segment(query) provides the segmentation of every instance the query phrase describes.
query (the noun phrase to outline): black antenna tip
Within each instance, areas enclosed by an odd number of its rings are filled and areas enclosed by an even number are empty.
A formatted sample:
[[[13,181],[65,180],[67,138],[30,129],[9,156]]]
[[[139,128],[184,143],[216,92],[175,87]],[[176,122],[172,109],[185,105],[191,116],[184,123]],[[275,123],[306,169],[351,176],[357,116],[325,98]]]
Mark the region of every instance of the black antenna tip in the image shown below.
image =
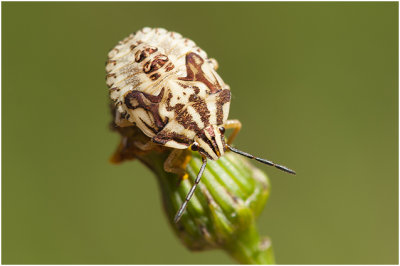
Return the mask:
[[[284,166],[279,165],[275,165],[275,167],[281,170],[291,174],[296,175],[296,172]]]
[[[276,167],[278,169],[291,174],[296,175],[296,172],[284,166],[276,164],[273,162],[262,158],[256,157],[252,155],[245,152],[239,150],[228,145],[226,145],[229,150],[231,150],[231,151],[246,157],[268,165]]]

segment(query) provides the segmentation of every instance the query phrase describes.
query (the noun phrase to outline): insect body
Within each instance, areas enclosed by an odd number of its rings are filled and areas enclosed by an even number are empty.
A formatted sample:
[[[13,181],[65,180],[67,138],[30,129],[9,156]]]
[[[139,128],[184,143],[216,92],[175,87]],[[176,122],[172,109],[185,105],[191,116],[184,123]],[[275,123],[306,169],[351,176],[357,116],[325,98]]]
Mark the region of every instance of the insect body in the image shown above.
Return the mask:
[[[239,130],[241,125],[238,120],[227,120],[229,111],[231,95],[230,89],[216,72],[218,66],[216,60],[208,58],[206,53],[192,41],[183,37],[177,33],[158,28],[154,29],[144,28],[121,41],[116,47],[109,52],[106,67],[107,75],[106,82],[110,89],[110,96],[116,107],[115,120],[116,125],[122,127],[135,125],[155,143],[179,150],[190,148],[200,153],[203,158],[203,164],[193,186],[187,196],[175,218],[176,223],[185,209],[187,204],[194,192],[204,170],[208,159],[215,160],[222,156],[227,149],[245,156],[276,167],[287,172],[295,174],[292,170],[238,150],[229,145]],[[226,128],[234,128],[235,130],[226,144],[224,134]]]

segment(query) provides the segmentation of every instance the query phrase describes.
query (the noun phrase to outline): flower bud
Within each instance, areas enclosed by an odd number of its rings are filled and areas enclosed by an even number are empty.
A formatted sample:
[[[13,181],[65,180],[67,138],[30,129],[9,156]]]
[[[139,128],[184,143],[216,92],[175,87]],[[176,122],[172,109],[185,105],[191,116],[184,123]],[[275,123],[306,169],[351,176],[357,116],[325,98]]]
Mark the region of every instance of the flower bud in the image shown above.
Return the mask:
[[[269,184],[267,176],[248,162],[248,160],[234,153],[228,152],[217,161],[209,161],[196,191],[188,204],[187,209],[177,224],[173,223],[174,217],[194,182],[202,163],[201,157],[197,152],[192,152],[192,157],[186,168],[189,178],[180,182],[177,176],[168,173],[158,176],[163,197],[164,205],[168,219],[181,241],[191,250],[201,250],[217,248],[226,250],[241,263],[257,263],[268,264],[274,262],[269,240],[260,240],[255,228],[255,220],[262,210],[269,195]]]
[[[121,143],[110,161],[117,163],[127,160],[138,159],[151,169],[155,173],[162,192],[162,201],[168,220],[185,246],[192,250],[221,249],[225,250],[240,263],[253,264],[274,264],[274,259],[271,244],[268,238],[260,239],[255,226],[255,220],[262,210],[269,195],[270,186],[267,176],[261,171],[249,163],[247,159],[239,155],[229,152],[215,161],[209,160],[198,187],[188,204],[186,209],[179,221],[174,224],[174,218],[196,178],[202,164],[201,156],[196,152],[188,152],[189,160],[185,169],[189,177],[185,179],[175,174],[164,172],[164,162],[172,150],[159,145],[149,150],[145,151],[138,147],[138,143],[145,143],[151,140],[135,127],[122,128],[112,127],[122,135]]]

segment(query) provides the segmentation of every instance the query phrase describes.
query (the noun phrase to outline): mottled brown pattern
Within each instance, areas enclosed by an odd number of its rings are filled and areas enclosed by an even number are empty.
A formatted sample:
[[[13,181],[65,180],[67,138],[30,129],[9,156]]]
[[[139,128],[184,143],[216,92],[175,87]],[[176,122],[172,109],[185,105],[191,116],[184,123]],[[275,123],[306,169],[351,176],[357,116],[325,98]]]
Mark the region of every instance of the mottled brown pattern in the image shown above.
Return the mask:
[[[190,86],[179,82],[178,83],[181,87],[185,89],[189,87]]]
[[[169,91],[166,101],[166,110],[169,111],[173,111],[174,109],[170,104],[171,100],[173,97],[172,93],[170,92]]]
[[[160,131],[165,126],[167,122],[164,122],[161,118],[159,112],[159,106],[164,94],[164,87],[157,96],[151,95],[143,92],[137,91],[132,91],[128,93],[125,97],[125,104],[128,108],[133,110],[137,108],[142,108],[148,111],[152,114],[153,117],[158,131]],[[133,106],[132,104],[132,100],[137,100],[138,104],[137,106]],[[151,103],[146,103],[145,100],[146,99]]]
[[[116,63],[116,60],[108,60],[106,63],[106,65],[111,64],[113,64],[115,67]]]
[[[112,77],[116,78],[116,73],[110,73],[106,75],[106,78]]]
[[[158,79],[161,75],[158,73],[154,73],[156,74],[152,74],[149,78],[154,81]]]
[[[168,141],[172,140],[178,143],[189,146],[189,145],[194,141],[188,138],[184,135],[173,132],[160,132],[154,137],[152,138],[153,142],[163,145],[165,145]]]
[[[166,110],[169,111],[173,111],[176,113],[174,114],[179,114],[184,107],[184,105],[180,103],[176,104],[175,106],[171,106],[171,100],[173,97],[173,95],[170,91],[165,101],[166,103]]]
[[[213,77],[214,79],[212,83],[204,73],[201,68],[204,63],[204,61],[202,57],[197,54],[192,52],[193,53],[188,53],[186,56],[186,64],[187,76],[185,77],[180,77],[179,80],[190,81],[199,81],[205,84],[210,90],[210,94],[218,93],[221,89],[221,87],[217,80]]]
[[[135,61],[139,63],[140,62],[141,62],[150,55],[157,51],[159,49],[155,47],[146,47],[141,50],[138,50],[135,55]]]
[[[200,88],[196,86],[193,86],[194,92],[197,94],[201,93],[200,92]]]
[[[192,85],[193,86],[188,85],[178,82],[179,86],[180,86],[185,89],[188,88],[192,88],[196,94],[199,94],[200,92],[200,88],[196,86]],[[183,94],[186,95],[186,93]]]
[[[193,119],[192,115],[186,110],[188,109],[184,109],[178,113],[175,119],[176,119],[176,121],[186,129],[191,130],[197,132],[201,130]]]
[[[224,118],[223,110],[223,106],[225,103],[229,103],[231,99],[231,93],[229,89],[225,89],[220,92],[217,98],[216,106],[217,108],[216,116],[217,120],[217,125],[222,125],[223,123],[223,116]]]
[[[173,108],[173,109],[175,112],[175,114],[179,114],[181,111],[185,106],[184,104],[176,104]]]
[[[209,121],[210,117],[210,111],[208,110],[206,102],[203,99],[199,98],[198,99],[198,100],[193,103],[192,106],[200,116],[202,123],[203,121],[204,126],[208,126],[210,123]]]
[[[197,95],[193,94],[189,96],[189,102],[196,102],[199,98]]]
[[[109,74],[107,79],[114,104],[122,114],[117,119],[130,119],[132,123],[137,123],[143,131],[154,136],[152,141],[164,145],[170,141],[188,146],[193,143],[193,136],[201,133],[204,147],[199,147],[199,152],[211,159],[218,155],[222,148],[218,147],[216,139],[220,133],[215,131],[216,127],[211,127],[210,120],[214,116],[219,127],[223,122],[224,116],[223,107],[230,102],[230,90],[224,90],[225,86],[213,69],[215,65],[214,61],[208,59],[205,53],[190,40],[176,33],[149,29],[142,30],[145,35],[142,40],[146,40],[150,37],[149,41],[142,42],[135,35],[131,35],[124,39],[110,55],[106,68]],[[164,54],[160,51],[170,51],[174,54],[184,55],[185,59],[181,61],[182,57],[178,57],[176,61],[172,61],[176,57],[171,54]],[[129,117],[135,108],[141,108],[139,116]],[[176,70],[179,65],[179,71],[186,70],[186,77],[179,77]],[[180,87],[176,88],[170,81],[176,81]],[[126,87],[134,83],[139,85],[131,88]],[[161,92],[155,95],[147,93],[155,91]],[[119,89],[119,85],[130,90]],[[185,50],[181,50],[181,46],[185,46]],[[224,141],[223,136],[221,136],[222,144]],[[210,108],[216,113],[211,113]],[[205,148],[210,154],[205,153]],[[172,123],[171,127],[166,125]],[[120,83],[112,84],[119,81]]]
[[[174,66],[175,67],[173,63],[172,64],[171,62],[167,64],[165,68],[165,72],[168,72],[172,70],[173,68],[174,70]]]
[[[148,62],[143,66],[143,70],[146,74],[151,73],[158,70],[162,67],[163,67],[165,63],[169,60],[167,56],[161,54],[156,56],[155,55],[154,59]]]

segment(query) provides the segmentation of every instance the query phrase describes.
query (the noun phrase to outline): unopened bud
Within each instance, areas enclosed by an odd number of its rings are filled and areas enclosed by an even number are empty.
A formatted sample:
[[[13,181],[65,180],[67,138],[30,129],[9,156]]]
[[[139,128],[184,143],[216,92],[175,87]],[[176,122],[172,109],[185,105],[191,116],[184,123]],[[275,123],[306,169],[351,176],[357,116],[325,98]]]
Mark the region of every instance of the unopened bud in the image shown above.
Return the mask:
[[[262,171],[250,164],[246,158],[231,152],[227,152],[216,161],[209,160],[199,185],[181,218],[176,224],[174,221],[174,217],[192,186],[202,164],[201,156],[196,152],[189,152],[190,159],[186,167],[188,178],[184,179],[176,174],[169,173],[164,170],[164,163],[172,149],[159,146],[147,151],[142,150],[135,144],[139,142],[144,143],[150,140],[134,127],[117,129],[122,137],[122,141],[112,159],[113,162],[117,162],[137,158],[149,167],[156,175],[162,192],[162,201],[168,220],[185,246],[192,250],[221,249],[225,250],[240,263],[251,264],[274,264],[274,259],[269,238],[260,238],[255,226],[255,221],[262,210],[269,195],[270,185],[267,177]]]
[[[273,258],[269,240],[261,240],[255,228],[255,220],[262,210],[269,195],[269,184],[267,176],[261,171],[253,166],[245,159],[239,155],[228,152],[217,161],[209,161],[198,188],[190,201],[186,210],[177,224],[173,222],[176,213],[194,182],[202,163],[201,157],[193,151],[192,158],[187,166],[186,170],[189,175],[188,179],[179,181],[178,177],[172,174],[157,175],[163,195],[164,206],[169,220],[178,236],[187,247],[192,250],[201,250],[219,248],[227,251],[241,263],[255,263],[268,264],[273,263]]]

